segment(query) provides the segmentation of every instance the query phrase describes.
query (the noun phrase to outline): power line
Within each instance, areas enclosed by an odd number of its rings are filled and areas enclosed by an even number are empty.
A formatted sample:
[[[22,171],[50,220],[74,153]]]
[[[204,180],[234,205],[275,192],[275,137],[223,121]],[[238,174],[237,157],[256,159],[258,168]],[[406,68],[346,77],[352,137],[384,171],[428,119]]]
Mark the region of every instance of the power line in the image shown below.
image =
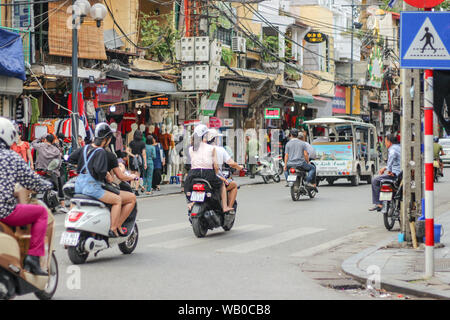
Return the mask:
[[[56,2],[62,1],[60,0],[46,0],[44,1],[36,1],[30,2],[24,1],[12,3],[0,3],[0,6],[22,6],[40,4],[46,4]]]
[[[303,70],[302,70],[297,66],[288,63],[266,48],[257,38],[252,35],[250,30],[249,30],[244,26],[240,23],[235,23],[235,27],[244,34],[252,40],[252,41],[277,60],[302,74],[308,75],[308,76],[317,80],[338,84],[340,84],[336,82],[319,76],[313,73],[309,73]],[[228,20],[233,23],[234,23],[227,13],[217,7],[217,6],[213,5],[216,9],[223,13]],[[236,18],[237,18],[231,10],[229,9],[230,13]],[[243,28],[240,27],[241,24]],[[246,31],[243,30],[244,27]]]

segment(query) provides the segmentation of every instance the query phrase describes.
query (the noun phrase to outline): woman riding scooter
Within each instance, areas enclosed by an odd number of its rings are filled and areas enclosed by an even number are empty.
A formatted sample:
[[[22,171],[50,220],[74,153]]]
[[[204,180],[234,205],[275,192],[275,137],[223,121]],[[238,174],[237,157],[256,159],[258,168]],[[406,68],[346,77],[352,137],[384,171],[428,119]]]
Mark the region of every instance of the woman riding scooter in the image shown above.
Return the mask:
[[[217,165],[216,149],[211,145],[207,144],[207,139],[206,135],[208,131],[207,125],[199,124],[194,130],[194,144],[189,148],[189,152],[191,161],[191,169],[189,172],[185,182],[185,192],[192,190],[193,183],[193,179],[200,178],[207,180],[211,185],[213,189],[221,192],[222,206],[223,212],[228,212],[234,209],[228,206],[226,190],[225,186],[221,179],[216,175]]]
[[[5,118],[0,118],[0,217],[0,221],[11,226],[22,226],[31,224],[31,238],[28,253],[23,261],[23,265],[25,270],[36,275],[48,276],[48,272],[41,270],[39,257],[45,256],[45,237],[47,229],[48,213],[46,208],[40,205],[22,204],[17,204],[17,200],[14,195],[14,190],[17,183],[27,189],[37,192],[42,192],[52,189],[52,184],[42,178],[29,168],[27,164],[17,153],[10,149],[11,146],[17,137],[17,132],[11,121]]]
[[[69,158],[69,163],[77,163],[79,175],[75,183],[75,193],[83,194],[97,199],[107,204],[112,205],[111,210],[111,224],[109,233],[109,237],[113,238],[119,236],[118,230],[120,227],[119,223],[122,207],[122,203],[120,195],[114,193],[103,189],[102,186],[108,172],[108,160],[106,151],[104,149],[111,141],[113,134],[112,130],[107,123],[98,123],[95,129],[94,137],[94,143],[78,149],[71,154]],[[132,208],[129,209],[131,213]],[[119,231],[122,235],[121,229]]]

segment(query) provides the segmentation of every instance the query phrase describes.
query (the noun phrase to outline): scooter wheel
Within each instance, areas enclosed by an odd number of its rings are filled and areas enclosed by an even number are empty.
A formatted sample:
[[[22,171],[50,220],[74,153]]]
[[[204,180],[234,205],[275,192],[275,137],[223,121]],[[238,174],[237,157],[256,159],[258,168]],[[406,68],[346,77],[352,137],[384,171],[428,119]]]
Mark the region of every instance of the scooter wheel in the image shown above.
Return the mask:
[[[71,262],[76,265],[79,264],[84,264],[86,261],[89,255],[89,253],[88,252],[84,252],[80,253],[77,245],[77,247],[70,246],[69,248],[68,246],[68,255]]]
[[[50,265],[49,276],[47,284],[45,289],[41,291],[37,292],[34,293],[37,298],[41,300],[48,300],[52,299],[57,289],[58,282],[59,278],[59,274],[58,265],[55,254],[53,253],[52,253]]]
[[[133,233],[129,235],[129,236],[125,242],[121,243],[118,245],[120,250],[123,254],[130,254],[134,251],[136,247],[138,242],[139,234],[137,225],[135,225]]]

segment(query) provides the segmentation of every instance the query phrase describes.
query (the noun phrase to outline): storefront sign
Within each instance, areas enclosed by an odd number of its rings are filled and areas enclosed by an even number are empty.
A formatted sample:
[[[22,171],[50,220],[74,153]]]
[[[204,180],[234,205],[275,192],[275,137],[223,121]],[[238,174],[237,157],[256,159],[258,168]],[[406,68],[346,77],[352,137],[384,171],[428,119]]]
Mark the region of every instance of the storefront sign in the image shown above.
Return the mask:
[[[201,106],[201,110],[202,114],[207,116],[214,115],[214,114],[216,110],[217,104],[220,97],[220,93],[213,93],[207,98],[209,99],[202,99]]]
[[[280,119],[281,117],[281,109],[279,108],[265,108],[264,113],[264,118],[267,119]]]
[[[372,50],[372,52],[370,56],[370,62],[368,68],[368,75],[369,79],[367,83],[368,86],[371,86],[377,88],[381,88],[381,84],[383,77],[383,67],[384,69],[383,60],[383,53],[381,48],[377,45],[375,45]]]
[[[161,96],[152,98],[150,101],[150,108],[155,109],[166,109],[170,108],[170,96],[168,95],[164,95],[166,96]]]
[[[120,102],[122,99],[124,85],[123,81],[119,81],[116,80],[112,81],[107,81],[101,84],[98,86],[102,86],[106,85],[107,90],[106,91],[102,90],[98,93],[98,101],[101,102]]]
[[[230,128],[234,127],[234,119],[230,118],[227,118],[222,120],[222,127],[225,127]]]
[[[248,107],[249,96],[250,90],[250,84],[246,82],[228,81],[227,83],[225,99],[224,100],[224,107],[231,107],[244,108]]]
[[[222,127],[222,123],[221,119],[220,119],[216,117],[210,117],[209,120],[209,127],[212,128],[218,128]]]
[[[325,41],[326,41],[326,35],[320,32],[308,32],[305,36],[305,41],[311,43],[321,43]]]
[[[352,115],[359,115],[360,113],[360,107],[361,103],[360,98],[360,90],[355,88],[353,90],[353,100]],[[346,113],[349,114],[350,114],[350,99],[351,89],[350,87],[346,87]]]
[[[335,97],[333,98],[332,111],[335,114],[345,114],[346,112],[346,91],[344,86],[342,86],[336,85],[335,90]]]

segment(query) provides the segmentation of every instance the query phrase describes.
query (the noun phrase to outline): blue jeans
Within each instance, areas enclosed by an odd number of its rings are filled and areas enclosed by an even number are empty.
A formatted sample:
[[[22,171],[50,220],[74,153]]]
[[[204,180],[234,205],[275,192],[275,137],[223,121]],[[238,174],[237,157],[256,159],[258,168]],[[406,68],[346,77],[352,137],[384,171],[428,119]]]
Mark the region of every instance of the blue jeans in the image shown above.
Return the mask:
[[[300,165],[295,165],[297,166],[291,165],[287,165],[288,170],[293,167],[305,170],[307,173],[306,179],[305,179],[307,183],[312,183],[315,181],[316,169],[315,165],[304,162]]]

